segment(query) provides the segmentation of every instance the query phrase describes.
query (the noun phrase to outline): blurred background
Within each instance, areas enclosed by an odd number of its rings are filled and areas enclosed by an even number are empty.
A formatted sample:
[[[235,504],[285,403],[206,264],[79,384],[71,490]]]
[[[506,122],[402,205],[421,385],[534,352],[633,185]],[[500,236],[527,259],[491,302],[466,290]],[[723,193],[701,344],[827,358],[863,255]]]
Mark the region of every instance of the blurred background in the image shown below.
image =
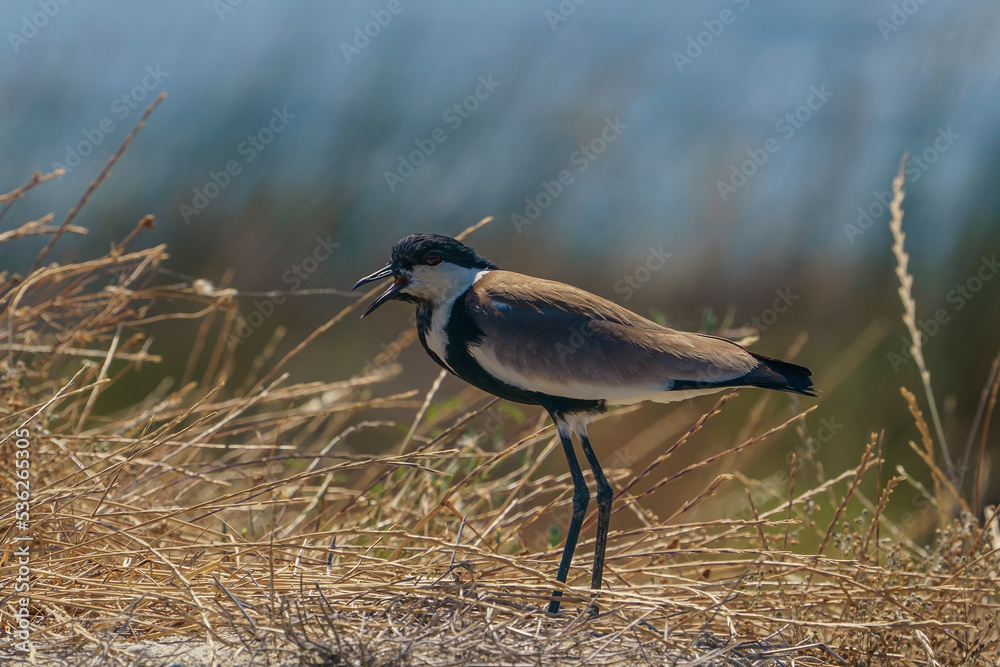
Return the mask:
[[[927,405],[905,339],[885,207],[901,155],[910,152],[904,224],[928,362],[951,450],[962,459],[1000,340],[1000,266],[1000,5],[991,0],[764,3],[749,0],[662,4],[561,0],[484,3],[393,0],[353,3],[216,0],[82,3],[34,0],[3,2],[0,12],[5,42],[0,51],[0,191],[10,191],[38,172],[64,167],[68,174],[16,205],[3,228],[53,212],[61,221],[159,92],[169,94],[78,220],[90,235],[63,239],[48,259],[62,262],[94,256],[150,212],[157,220],[145,243],[169,242],[171,281],[200,277],[245,291],[340,288],[385,264],[392,242],[413,231],[455,234],[488,215],[496,218],[467,241],[502,267],[576,284],[679,329],[753,325],[762,336],[752,349],[813,367],[822,398],[800,433],[786,432],[758,457],[734,463],[747,474],[765,479],[797,452],[836,472],[856,463],[870,433],[885,430],[886,472],[913,459],[907,442],[919,438],[898,388],[906,384]],[[398,387],[428,390],[438,371],[419,346],[392,348],[411,324],[411,306],[389,305],[362,323],[353,316],[326,333],[289,367],[298,380],[342,380],[394,360],[403,365]],[[358,295],[240,299],[247,321],[237,346],[242,365],[250,365],[280,325],[288,329],[278,352],[291,348]],[[633,443],[626,465],[640,466],[689,427],[714,399],[681,406],[652,406],[595,425],[594,442],[609,455],[617,442]],[[183,366],[187,342],[162,335],[151,348],[169,362],[120,381],[100,399],[104,411]],[[745,391],[706,433],[705,446],[716,450],[733,443],[762,398]],[[2,269],[25,272],[43,241],[23,240],[0,251]],[[774,395],[759,410],[757,433],[792,415],[788,398]],[[353,446],[377,451],[391,441],[373,438]],[[463,384],[448,377],[440,395],[457,395]],[[919,503],[905,495],[899,511],[919,515]],[[995,475],[986,498],[1000,500]]]

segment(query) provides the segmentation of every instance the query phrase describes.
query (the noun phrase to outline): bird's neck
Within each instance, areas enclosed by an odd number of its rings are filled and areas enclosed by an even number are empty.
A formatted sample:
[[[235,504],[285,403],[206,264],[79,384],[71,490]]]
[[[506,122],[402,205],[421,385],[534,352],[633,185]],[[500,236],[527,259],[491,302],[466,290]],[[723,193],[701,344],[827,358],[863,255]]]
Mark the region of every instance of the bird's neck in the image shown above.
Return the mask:
[[[416,321],[417,329],[420,334],[425,335],[430,328],[434,310],[434,305],[430,302],[418,302],[416,309]]]

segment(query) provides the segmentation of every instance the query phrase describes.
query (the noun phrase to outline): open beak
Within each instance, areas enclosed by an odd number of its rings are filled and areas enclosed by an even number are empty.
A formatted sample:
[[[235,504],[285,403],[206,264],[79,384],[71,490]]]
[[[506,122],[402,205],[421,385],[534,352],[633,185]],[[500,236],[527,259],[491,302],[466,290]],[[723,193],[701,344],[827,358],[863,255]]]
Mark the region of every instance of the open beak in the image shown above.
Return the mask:
[[[361,316],[363,318],[375,310],[385,302],[393,298],[406,283],[406,279],[400,275],[395,275],[395,281],[390,287],[373,301]],[[382,280],[389,277],[393,277],[393,270],[391,264],[363,278],[356,283],[352,289],[356,289],[361,286],[370,283]]]

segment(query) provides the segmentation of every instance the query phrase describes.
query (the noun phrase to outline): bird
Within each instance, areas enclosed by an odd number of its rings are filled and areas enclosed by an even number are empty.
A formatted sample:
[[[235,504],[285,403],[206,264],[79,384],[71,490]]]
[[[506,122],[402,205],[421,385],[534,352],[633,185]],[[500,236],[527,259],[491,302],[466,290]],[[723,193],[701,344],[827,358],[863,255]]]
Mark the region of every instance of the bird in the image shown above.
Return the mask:
[[[573,436],[579,443],[596,481],[597,531],[590,588],[598,592],[602,589],[606,548],[614,493],[589,440],[587,423],[610,407],[647,401],[672,402],[737,387],[757,387],[815,397],[809,368],[751,352],[731,340],[706,334],[677,331],[651,321],[615,303],[571,285],[504,270],[456,239],[436,234],[410,234],[393,244],[389,264],[358,281],[352,289],[391,278],[394,282],[365,309],[362,319],[392,299],[416,304],[417,337],[429,356],[440,366],[466,382],[504,400],[543,407],[553,421],[565,455],[573,484],[572,513],[555,579],[565,585],[591,496],[573,445]],[[562,593],[559,589],[549,598],[548,613],[558,615]]]

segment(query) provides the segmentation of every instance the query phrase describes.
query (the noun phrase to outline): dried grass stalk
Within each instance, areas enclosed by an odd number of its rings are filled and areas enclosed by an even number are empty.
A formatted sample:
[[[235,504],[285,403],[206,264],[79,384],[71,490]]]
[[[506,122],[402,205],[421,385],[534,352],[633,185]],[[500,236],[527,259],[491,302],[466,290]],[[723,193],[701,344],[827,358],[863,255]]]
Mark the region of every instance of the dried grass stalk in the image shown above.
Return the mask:
[[[427,396],[384,388],[389,372],[332,383],[296,383],[282,371],[290,356],[260,364],[258,380],[217,384],[233,368],[230,350],[213,345],[235,311],[231,292],[164,282],[158,268],[167,255],[163,247],[126,250],[143,239],[140,230],[101,257],[60,266],[38,266],[0,294],[7,325],[0,328],[7,364],[0,386],[0,419],[7,430],[0,444],[0,587],[8,596],[19,572],[13,538],[31,537],[30,621],[35,664],[404,664],[670,664],[679,665],[986,664],[998,650],[996,586],[1000,561],[996,523],[950,522],[926,551],[884,538],[882,561],[867,559],[872,526],[838,533],[837,522],[850,519],[862,476],[876,464],[870,448],[859,466],[760,508],[751,497],[751,519],[704,517],[706,499],[731,479],[722,464],[732,454],[770,437],[806,414],[768,428],[763,425],[651,488],[699,471],[713,476],[702,492],[664,521],[642,505],[652,491],[621,497],[633,514],[620,517],[608,545],[609,577],[592,616],[588,549],[581,547],[563,598],[567,612],[553,619],[541,611],[553,589],[557,547],[545,533],[566,512],[573,487],[568,475],[543,466],[553,448],[550,426],[512,421],[505,425],[506,450],[485,450],[472,430],[492,402],[476,409],[473,399],[431,420]],[[157,355],[149,354],[150,333],[163,321],[183,326],[211,357],[209,381],[162,385],[109,413],[101,410],[99,395]],[[8,435],[21,427],[31,432],[31,497],[28,526],[18,524],[15,452]],[[829,493],[835,498],[833,521],[818,529],[814,512]],[[392,435],[383,454],[371,453],[362,440],[375,431]],[[843,547],[843,557],[803,552],[808,541]],[[614,471],[616,485],[627,490],[647,472]],[[351,305],[294,348],[294,355],[351,311]],[[3,635],[0,661],[20,660],[25,656]],[[17,624],[9,602],[0,606],[0,625],[10,629]],[[884,512],[893,481],[878,500],[875,521],[890,525]],[[43,180],[39,176],[1,200],[8,205]],[[669,450],[693,439],[718,404]],[[81,357],[103,361],[81,369]]]

